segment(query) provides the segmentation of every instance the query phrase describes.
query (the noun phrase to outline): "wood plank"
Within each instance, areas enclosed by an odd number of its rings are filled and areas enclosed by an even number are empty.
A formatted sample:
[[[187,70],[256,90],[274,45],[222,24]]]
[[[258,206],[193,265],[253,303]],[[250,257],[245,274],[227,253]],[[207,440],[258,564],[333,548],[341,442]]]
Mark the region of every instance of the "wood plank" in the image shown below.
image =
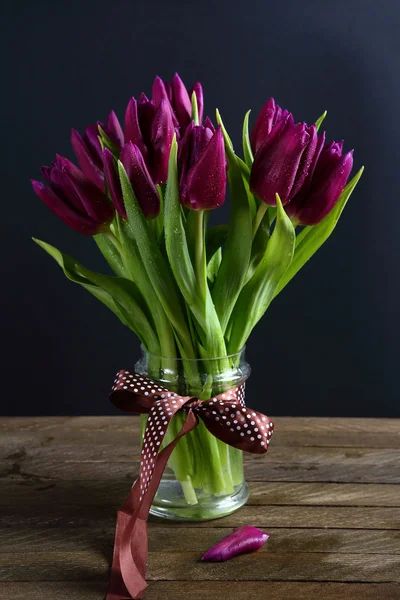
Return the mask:
[[[149,552],[147,580],[168,581],[211,581],[264,581],[269,580],[320,581],[400,582],[400,555],[375,554],[371,555],[324,553],[276,553],[268,552],[245,555],[236,560],[223,563],[201,563],[198,552]],[[36,581],[39,575],[45,581],[100,581],[108,581],[108,560],[100,552],[96,553],[92,551],[54,552],[29,551],[24,553],[0,553],[0,581]]]
[[[352,484],[285,482],[249,482],[250,494],[248,505],[275,505],[279,506],[290,505],[364,506],[400,507],[400,484]],[[0,506],[17,505],[21,504],[33,506],[40,502],[51,504],[63,503],[67,499],[68,503],[91,506],[115,506],[128,494],[130,483],[125,479],[117,480],[63,481],[44,481],[14,476],[10,476],[0,481]]]
[[[283,509],[279,506],[252,506],[246,505],[238,512],[218,520],[209,522],[185,522],[185,528],[198,528],[214,526],[223,527],[238,527],[244,525],[252,525],[264,528],[274,527],[295,528],[319,528],[346,529],[364,529],[368,530],[377,529],[400,530],[400,510],[396,508],[366,507],[304,506],[288,506]],[[49,527],[67,525],[74,527],[92,527],[101,524],[102,527],[112,527],[114,524],[117,507],[101,506],[96,507],[64,504],[57,506],[39,502],[37,506],[3,506],[0,521],[0,527]],[[169,527],[178,527],[179,523],[168,522]],[[158,519],[152,519],[151,522],[164,523]]]
[[[303,600],[314,597],[352,599],[400,598],[400,420],[295,418],[277,417],[273,449],[266,457],[245,455],[246,470],[252,493],[249,503],[236,514],[210,523],[168,523],[151,519],[149,534],[150,549],[148,577],[151,581],[145,599],[166,600],[211,600],[223,593],[228,598],[257,600],[261,597]],[[0,561],[0,598],[79,600],[104,598],[112,552],[116,511],[137,474],[138,446],[138,417],[79,417],[0,419],[0,511],[2,515]],[[200,555],[233,528],[245,524],[259,526],[269,531],[271,538],[260,552],[218,565],[200,563]]]
[[[400,554],[400,531],[392,530],[369,530],[274,528],[267,528],[271,536],[261,552],[310,552],[325,553],[329,552],[357,554]],[[0,529],[0,552],[23,552],[37,549],[43,552],[68,552],[85,550],[105,553],[111,561],[114,538],[114,526],[72,527],[66,526],[35,528],[30,527],[4,528]],[[149,546],[151,550],[164,551],[197,551],[201,555],[230,532],[232,527],[225,528],[217,526],[197,529],[188,533],[187,527],[175,526],[151,525],[149,529]]]
[[[398,584],[382,583],[367,584],[359,583],[302,582],[246,582],[245,586],[242,582],[201,582],[201,589],[196,582],[150,582],[145,594],[145,600],[214,600],[218,597],[239,600],[308,600],[316,598],[327,600],[399,600],[399,588]],[[103,600],[107,586],[104,582],[81,581],[79,582],[68,582],[0,583],[0,600],[52,600]]]
[[[376,582],[400,582],[400,555],[383,555],[377,554],[364,556],[351,554],[286,553],[282,554],[265,552],[240,557],[240,560],[221,563],[209,563],[205,573],[203,563],[199,562],[197,553],[163,553],[153,552],[149,556],[148,579],[153,580],[229,580],[233,578],[240,581],[287,580],[304,580]]]
[[[387,506],[400,507],[400,485],[396,484],[373,484],[321,483],[317,482],[309,483],[297,482],[293,483],[279,482],[250,482],[250,496],[248,504],[253,505],[325,505],[348,506]]]
[[[278,447],[264,456],[245,454],[245,466],[246,478],[250,481],[287,481],[353,483],[400,483],[400,449],[336,448],[316,448],[304,447],[300,448]],[[138,446],[106,446],[98,447],[84,444],[75,447],[61,446],[50,448],[19,449],[7,455],[0,465],[0,479],[19,476],[23,479],[44,480],[75,480],[127,478],[133,480],[137,477],[139,455]]]
[[[0,432],[3,443],[8,445],[53,444],[72,444],[83,440],[98,445],[104,444],[117,445],[137,443],[139,432],[139,417],[123,416],[112,416],[108,417],[60,417],[0,418]],[[329,418],[275,417],[275,427],[274,446],[306,446],[392,448],[400,448],[400,419],[359,419]]]

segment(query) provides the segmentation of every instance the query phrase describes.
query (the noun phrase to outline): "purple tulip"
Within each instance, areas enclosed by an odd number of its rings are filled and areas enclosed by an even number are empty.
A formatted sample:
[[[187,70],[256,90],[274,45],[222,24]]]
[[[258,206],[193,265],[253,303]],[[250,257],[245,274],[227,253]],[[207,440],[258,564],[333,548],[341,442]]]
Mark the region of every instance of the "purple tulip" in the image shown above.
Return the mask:
[[[339,142],[331,142],[321,150],[317,161],[311,170],[311,177],[286,206],[286,211],[295,225],[316,225],[331,211],[340,197],[352,169],[353,163],[353,150],[344,155],[342,153],[343,141]],[[321,136],[322,144],[325,137]]]
[[[219,542],[203,555],[201,559],[203,561],[219,562],[228,560],[236,556],[258,550],[263,546],[270,536],[266,533],[257,528],[250,526],[242,526]]]
[[[99,124],[115,145],[121,148],[124,143],[124,137],[122,129],[115,112],[111,111],[108,117],[106,126],[99,122],[86,128],[83,136],[76,130],[72,128],[71,138],[71,142],[79,164],[83,172],[99,189],[104,190],[104,180],[101,145],[98,138],[99,134],[98,128]]]
[[[224,202],[226,190],[226,161],[223,136],[221,128],[215,130],[213,126],[196,126],[191,122],[186,131],[184,138],[180,143],[178,155],[179,178],[181,199],[184,205],[193,210],[208,210],[221,206]]]
[[[125,116],[125,141],[134,143],[139,149],[155,184],[159,184],[166,181],[168,173],[168,163],[170,150],[174,133],[173,115],[168,98],[160,96],[158,106],[142,94],[138,102],[133,98],[129,101]]]
[[[270,98],[263,106],[258,116],[250,135],[250,141],[253,154],[256,154],[264,142],[268,137],[274,125],[281,119],[286,117],[290,114],[287,110],[283,110],[280,106],[276,104],[273,98]]]
[[[107,198],[75,165],[65,158],[57,155],[56,159],[51,167],[44,166],[41,170],[43,176],[49,186],[35,180],[31,180],[34,191],[45,204],[62,220],[71,228],[83,234],[91,236],[108,229],[109,224],[114,216],[114,210]]]
[[[272,206],[276,206],[276,192],[280,197],[283,205],[287,204],[295,194],[299,191],[305,180],[317,148],[317,135],[315,125],[308,126],[304,123],[294,124],[292,115],[290,113],[285,116],[281,117],[272,128],[269,135],[261,145],[255,155],[254,162],[251,169],[250,184],[251,191],[263,201]]]
[[[162,99],[168,100],[170,104],[173,114],[173,119],[178,139],[182,138],[192,118],[192,113],[191,96],[194,91],[197,99],[199,116],[199,122],[202,123],[204,102],[203,95],[203,90],[200,82],[196,82],[189,93],[178,73],[175,73],[172,82],[164,82],[160,77],[156,77],[152,89],[152,100],[157,106]]]
[[[103,159],[104,171],[109,194],[116,209],[123,219],[127,219],[126,210],[124,204],[121,186],[117,170],[117,166],[115,163],[115,159],[111,151],[104,147],[103,154]]]
[[[147,168],[140,150],[134,143],[128,142],[122,150],[120,158],[123,165],[130,180],[133,190],[146,218],[150,219],[158,216],[160,209],[160,200],[158,192],[152,180]],[[103,152],[103,159],[106,178],[111,198],[116,209],[123,218],[127,218],[126,210],[124,204],[121,186],[114,158],[111,152],[105,148]]]
[[[171,83],[172,95],[172,104],[174,111],[177,116],[181,131],[184,132],[191,121],[192,109],[191,99],[183,82],[176,72]]]
[[[191,98],[193,92],[195,93],[197,101],[198,108],[199,122],[201,124],[203,120],[204,104],[203,88],[200,82],[196,82],[190,92],[190,96]]]
[[[161,78],[157,76],[154,81],[152,88],[152,101],[156,107],[160,106],[161,102],[164,100],[170,108],[172,115],[172,119],[174,127],[177,133],[179,133],[179,123],[178,118],[174,111],[172,103],[173,101],[173,91],[172,84],[168,82],[164,82]]]

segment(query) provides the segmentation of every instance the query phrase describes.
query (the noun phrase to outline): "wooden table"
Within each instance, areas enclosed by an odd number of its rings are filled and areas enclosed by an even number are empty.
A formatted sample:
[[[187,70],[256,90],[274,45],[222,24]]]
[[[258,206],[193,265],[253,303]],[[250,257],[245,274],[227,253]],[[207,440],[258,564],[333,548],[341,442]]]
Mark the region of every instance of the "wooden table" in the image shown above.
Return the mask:
[[[145,600],[310,600],[338,600],[400,599],[400,421],[384,419],[275,418],[276,430],[270,452],[264,457],[246,456],[246,471],[251,490],[250,502],[236,514],[210,523],[177,524],[151,523],[149,530],[150,548],[148,570],[149,587],[145,595]],[[138,473],[138,419],[129,417],[79,417],[75,418],[0,418],[0,598],[6,600],[101,600],[105,594],[112,551],[116,511]],[[272,535],[262,551],[219,564],[201,563],[199,559],[203,552],[238,525],[249,524],[263,528]]]

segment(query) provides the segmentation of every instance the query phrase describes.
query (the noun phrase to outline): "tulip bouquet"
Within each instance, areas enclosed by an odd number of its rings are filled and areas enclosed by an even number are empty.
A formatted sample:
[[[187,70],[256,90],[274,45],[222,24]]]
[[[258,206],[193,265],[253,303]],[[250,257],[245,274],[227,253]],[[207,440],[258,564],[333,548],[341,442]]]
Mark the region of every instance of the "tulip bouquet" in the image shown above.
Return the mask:
[[[151,357],[147,374],[155,380],[160,370],[172,372],[177,359],[193,396],[204,400],[221,391],[218,387],[218,375],[232,365],[229,357],[240,352],[258,321],[276,297],[331,234],[361,174],[362,169],[347,183],[353,164],[353,151],[343,153],[343,142],[329,142],[319,130],[326,112],[314,124],[296,123],[291,113],[282,109],[271,99],[267,101],[249,132],[249,113],[245,115],[242,132],[243,154],[238,156],[217,110],[215,123],[203,114],[203,91],[197,82],[189,93],[177,73],[171,83],[155,78],[150,99],[143,95],[129,100],[123,128],[112,111],[106,122],[87,127],[83,136],[73,129],[71,141],[79,166],[58,155],[50,167],[42,167],[43,182],[31,181],[35,192],[48,207],[71,228],[93,238],[114,274],[95,273],[44,241],[34,240],[55,259],[69,279],[81,285],[111,310],[123,324],[135,333]],[[182,486],[187,503],[197,503],[196,490],[201,484],[216,495],[231,491],[240,479],[225,445],[200,427],[178,443],[170,463]],[[210,226],[210,213],[225,202],[227,181],[230,189],[230,215],[228,224]],[[199,377],[198,360],[206,364],[207,377]],[[168,386],[184,394],[178,380]],[[179,413],[173,418],[179,423]]]

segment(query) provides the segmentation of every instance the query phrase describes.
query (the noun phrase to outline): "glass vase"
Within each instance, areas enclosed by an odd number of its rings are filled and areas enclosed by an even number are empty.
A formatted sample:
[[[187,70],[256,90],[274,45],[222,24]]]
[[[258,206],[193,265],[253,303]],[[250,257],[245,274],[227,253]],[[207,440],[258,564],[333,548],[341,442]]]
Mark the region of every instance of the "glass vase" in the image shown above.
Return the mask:
[[[225,516],[235,511],[245,504],[248,498],[249,492],[243,473],[243,452],[226,444],[210,434],[201,419],[199,425],[179,441],[168,462],[150,511],[153,516],[176,520],[204,521]],[[219,358],[190,360],[157,356],[142,348],[142,356],[135,366],[135,372],[148,377],[157,383],[183,396],[192,396],[202,400],[206,400],[241,384],[250,376],[250,368],[245,359],[244,350],[236,354]],[[184,412],[179,412],[172,419],[165,436],[163,447],[174,439],[182,427],[186,416]],[[141,437],[142,441],[148,415],[141,415]]]

